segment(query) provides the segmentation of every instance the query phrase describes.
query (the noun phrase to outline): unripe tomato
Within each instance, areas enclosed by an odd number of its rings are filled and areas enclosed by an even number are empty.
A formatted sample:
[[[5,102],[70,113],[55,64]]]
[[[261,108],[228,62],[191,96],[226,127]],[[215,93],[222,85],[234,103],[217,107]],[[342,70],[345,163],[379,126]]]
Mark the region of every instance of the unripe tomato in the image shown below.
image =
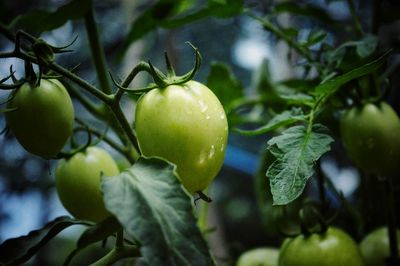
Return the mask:
[[[6,113],[7,124],[21,145],[29,152],[33,154],[38,155],[46,159],[50,159],[59,153],[72,133],[74,121],[74,111],[71,99],[66,89],[58,80],[52,79],[42,79],[39,86],[33,87],[28,83],[23,84],[16,92],[8,107],[11,108],[16,108],[16,110]]]
[[[247,251],[240,256],[237,262],[236,266],[278,266],[279,249],[268,247],[261,247],[263,248],[258,248]]]
[[[103,149],[95,147],[89,147],[83,152],[77,153],[67,160],[63,159],[58,163],[55,174],[56,178],[56,187],[60,200],[66,209],[75,217],[79,219],[97,222],[101,221],[110,216],[109,212],[105,208],[100,188],[101,180],[101,176],[114,176],[118,174],[119,170],[117,165],[111,156]]]
[[[300,235],[294,238],[286,239],[281,248],[279,258],[279,266],[362,266],[364,265],[359,248],[352,238],[348,234],[337,228],[330,227],[325,233],[319,234],[315,233],[308,236]]]
[[[386,266],[385,260],[390,254],[390,248],[389,244],[388,231],[386,227],[382,227],[377,229],[366,235],[360,243],[360,249],[366,266]],[[400,241],[400,230],[396,231],[398,241]],[[399,250],[400,253],[400,247]]]
[[[342,140],[349,158],[353,160],[357,166],[368,172],[381,175],[393,175],[399,172],[400,165],[398,160],[400,157],[400,122],[399,118],[391,106],[384,102],[377,105],[369,103],[361,107],[354,107],[342,115],[340,123]]]
[[[177,171],[184,187],[192,193],[205,189],[215,177],[222,166],[227,143],[228,127],[226,116],[223,107],[213,92],[201,83],[194,81],[190,81],[181,85],[171,85],[162,89],[154,89],[142,96],[137,103],[135,118],[135,126],[140,149],[143,155],[162,157],[177,165]]]

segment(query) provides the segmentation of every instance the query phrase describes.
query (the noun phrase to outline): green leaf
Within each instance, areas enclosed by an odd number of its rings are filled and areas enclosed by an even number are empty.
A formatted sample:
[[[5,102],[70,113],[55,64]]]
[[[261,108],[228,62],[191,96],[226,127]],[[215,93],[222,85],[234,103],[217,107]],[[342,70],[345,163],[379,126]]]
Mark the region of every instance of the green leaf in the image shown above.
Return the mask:
[[[0,109],[0,113],[5,113],[14,111],[18,108],[8,108],[4,109]]]
[[[314,30],[310,32],[306,42],[303,44],[302,45],[306,47],[309,47],[316,44],[321,42],[322,41],[327,37],[327,33],[325,31],[319,30]]]
[[[314,89],[318,83],[316,83],[316,80],[312,80],[296,79],[286,79],[288,80],[281,81],[279,84],[279,85],[287,87],[293,89],[297,91],[309,91],[314,90]]]
[[[354,69],[340,76],[335,77],[320,84],[315,88],[315,93],[317,96],[324,97],[328,96],[334,93],[342,86],[352,80],[368,74],[375,71],[380,67],[381,67],[386,60],[390,52],[391,51],[387,51],[386,53],[381,56],[377,59],[371,62],[360,67]]]
[[[17,28],[22,28],[28,31],[33,31],[40,32],[49,31],[58,28],[70,20],[74,20],[81,19],[87,11],[89,11],[92,6],[92,1],[87,0],[83,1],[77,0],[73,0],[68,3],[58,8],[53,12],[45,10],[36,9],[32,10],[25,14],[21,15],[17,17],[11,22],[10,27]]]
[[[227,64],[215,62],[211,64],[211,69],[207,81],[207,85],[216,95],[224,107],[227,113],[229,113],[230,105],[236,100],[243,97],[244,93],[243,92],[243,88],[242,84],[238,81],[231,71],[231,70]]]
[[[315,162],[325,153],[330,150],[330,145],[333,140],[328,134],[327,128],[320,124],[315,124],[309,133],[304,125],[294,126],[286,130],[280,135],[273,138],[268,141],[268,149],[277,159],[268,169],[266,174],[270,181],[271,190],[273,197],[274,205],[284,205],[291,202],[301,195],[305,187],[307,180],[313,175]]]
[[[285,90],[280,91],[279,96],[282,99],[288,104],[290,105],[294,105],[298,106],[302,105],[307,106],[311,106],[314,104],[315,100],[313,97],[307,94],[299,92],[295,92],[291,90]],[[278,91],[282,89],[278,87]]]
[[[244,135],[250,135],[250,136],[263,134],[269,132],[273,131],[279,128],[293,124],[299,121],[303,121],[307,118],[306,117],[301,109],[302,108],[293,108],[293,109],[285,111],[275,116],[265,125],[256,129],[252,130],[248,130],[234,129],[236,131]]]
[[[77,248],[83,248],[93,243],[101,241],[117,232],[117,231],[122,229],[122,228],[118,221],[115,217],[112,216],[97,224],[90,227],[84,231],[78,240],[77,244]]]
[[[163,28],[175,28],[200,20],[207,17],[213,17],[224,18],[239,15],[243,8],[243,0],[231,0],[209,1],[208,5],[190,13],[185,11],[192,9],[187,4],[183,4],[186,0],[159,0],[157,3],[148,9],[132,23],[130,30],[127,37],[122,46],[119,56],[121,58],[132,43],[146,35],[148,33],[160,27]],[[197,4],[194,0],[193,5]],[[185,5],[185,9],[181,7]]]
[[[326,23],[331,24],[336,22],[325,9],[322,8],[315,5],[309,4],[304,4],[304,5],[293,2],[282,2],[276,5],[275,8],[275,12],[278,13],[283,13],[288,12],[293,14],[305,16],[314,18]]]
[[[281,29],[285,34],[286,35],[289,37],[296,37],[298,34],[298,29],[297,29],[293,27],[286,27],[288,28],[283,28]]]
[[[273,80],[271,76],[270,71],[269,61],[265,59],[257,70],[254,76],[254,82],[253,86],[255,87],[258,94],[260,94],[263,99],[263,101],[268,108],[272,108],[274,111],[279,112],[283,111],[284,108],[286,108],[286,104],[284,100],[280,96],[277,90],[277,86]]]
[[[208,1],[208,8],[207,8],[210,15],[213,16],[221,18],[225,18],[235,16],[239,14],[243,9],[243,5],[244,1],[242,0],[212,0]]]
[[[149,32],[157,28],[157,26],[161,25],[163,21],[169,18],[173,15],[178,11],[181,4],[182,0],[174,1],[176,0],[160,0],[148,9],[141,15],[132,23],[130,31],[123,45],[123,51],[126,51],[130,44],[136,40],[141,38]]]
[[[275,86],[271,76],[269,62],[267,59],[264,59],[255,73],[254,83],[254,87],[255,87],[257,92],[261,94],[263,93],[268,94],[273,93]]]
[[[145,158],[141,157],[133,166],[116,177],[104,178],[102,184],[106,208],[115,215],[127,233],[135,238],[140,244],[140,251],[146,263],[150,265],[193,265],[193,261],[198,265],[214,265],[206,242],[197,226],[190,197],[182,188],[181,184],[177,177],[175,166],[158,158]]]
[[[45,225],[42,229],[31,231],[28,235],[20,237],[7,240],[2,244],[0,246],[0,265],[19,265],[28,260],[37,253],[38,250],[45,245],[54,237],[63,230],[70,226],[75,225],[88,225],[88,223],[83,221],[77,220],[66,216],[62,216]]]
[[[367,35],[357,44],[356,49],[357,54],[362,58],[364,58],[372,54],[376,50],[378,43],[378,39],[376,36],[372,35]]]
[[[94,243],[105,240],[108,237],[114,234],[118,231],[123,229],[116,218],[111,216],[97,224],[94,225],[85,230],[78,239],[76,248],[71,252],[65,260],[63,265],[70,265],[72,260],[77,254],[83,250],[88,246]]]

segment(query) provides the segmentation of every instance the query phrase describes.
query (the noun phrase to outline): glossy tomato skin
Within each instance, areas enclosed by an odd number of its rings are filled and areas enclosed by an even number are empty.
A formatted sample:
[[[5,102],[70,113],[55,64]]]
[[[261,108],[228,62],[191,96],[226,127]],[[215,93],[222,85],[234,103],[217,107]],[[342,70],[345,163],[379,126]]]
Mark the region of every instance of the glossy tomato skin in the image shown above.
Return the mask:
[[[39,87],[33,87],[28,83],[23,84],[16,92],[13,98],[8,105],[9,108],[16,108],[16,110],[6,113],[7,124],[21,145],[30,153],[49,159],[59,153],[72,133],[74,121],[74,111],[71,99],[66,89],[58,80],[52,79],[41,79]]]
[[[390,254],[390,248],[387,227],[383,227],[375,230],[371,232],[362,239],[359,246],[366,266],[386,266],[385,260]],[[397,238],[400,242],[400,230],[397,230]],[[399,250],[400,253],[400,247]]]
[[[352,159],[357,166],[368,172],[380,175],[393,175],[400,172],[398,159],[400,156],[400,122],[399,118],[391,106],[384,102],[377,105],[369,103],[361,107],[354,107],[345,113],[342,117],[340,123],[341,135],[345,149],[350,159]]]
[[[323,234],[312,234],[307,237],[302,235],[285,240],[281,248],[279,258],[279,266],[362,266],[364,265],[359,248],[352,238],[346,233],[339,229],[331,227]]]
[[[194,81],[190,81],[181,85],[171,85],[162,89],[154,89],[142,96],[137,103],[135,118],[135,127],[140,149],[143,155],[162,157],[177,165],[177,171],[184,187],[191,193],[204,190],[215,177],[222,166],[227,143],[228,127],[226,116],[223,107],[213,92],[201,83]]]
[[[270,247],[261,247],[259,248],[258,248],[247,251],[240,256],[237,262],[236,266],[278,266],[279,249]]]
[[[116,176],[119,172],[118,166],[111,156],[103,149],[96,147],[89,147],[83,152],[78,153],[66,160],[64,159],[59,162],[56,169],[56,186],[59,198],[66,209],[75,217],[79,219],[97,222],[101,221],[110,216],[109,212],[105,208],[100,188],[101,180],[101,176]]]

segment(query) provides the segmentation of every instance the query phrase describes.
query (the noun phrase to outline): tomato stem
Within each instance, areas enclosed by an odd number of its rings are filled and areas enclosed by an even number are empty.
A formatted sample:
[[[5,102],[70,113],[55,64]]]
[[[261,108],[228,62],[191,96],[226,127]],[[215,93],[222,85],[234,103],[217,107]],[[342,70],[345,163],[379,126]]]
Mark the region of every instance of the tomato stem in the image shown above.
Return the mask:
[[[394,201],[394,192],[392,179],[391,177],[387,177],[383,179],[385,187],[385,193],[386,207],[387,205],[386,211],[386,215],[388,231],[389,242],[390,250],[390,256],[387,260],[387,266],[399,266],[400,264],[398,246],[398,241],[396,231],[396,217]]]
[[[124,246],[124,234],[123,230],[121,230],[117,232],[116,239],[116,243],[115,243],[117,248],[120,248]]]
[[[136,246],[123,246],[121,247],[115,248],[110,251],[110,252],[100,259],[92,264],[90,265],[93,266],[98,266],[111,265],[116,262],[124,258],[140,257],[140,252],[138,247]]]
[[[207,231],[208,228],[207,227],[208,209],[209,206],[208,202],[204,201],[202,201],[201,203],[200,201],[199,212],[198,220],[197,222],[198,226],[203,233]],[[205,189],[206,193],[209,191],[209,188]]]
[[[373,13],[371,23],[372,21],[371,29],[372,27],[372,32],[374,35],[378,35],[379,27],[380,29],[381,19],[381,0],[373,0]]]
[[[85,25],[90,47],[91,49],[92,59],[94,63],[100,88],[104,93],[109,94],[112,92],[110,84],[107,73],[107,66],[104,53],[104,50],[100,44],[98,29],[94,17],[94,13],[92,7],[84,16]]]
[[[363,36],[364,34],[360,20],[356,13],[354,2],[352,0],[348,0],[345,2],[347,2],[352,18],[354,25],[356,33],[360,36]]]
[[[311,63],[315,63],[316,61],[308,50],[303,47],[292,38],[286,34],[280,29],[274,25],[269,21],[266,19],[257,16],[248,11],[243,12],[248,15],[250,17],[256,20],[262,25],[264,29],[276,35],[276,36],[284,41],[300,55],[304,57],[307,61]],[[321,68],[318,64],[315,64],[314,66],[319,74],[321,75],[323,72]]]
[[[111,147],[122,155],[131,163],[132,163],[136,160],[135,159],[130,151],[130,149],[121,145],[110,138],[105,134],[97,129],[86,124],[85,122],[78,118],[76,118],[77,123],[83,126],[82,128],[77,128],[78,131],[83,130],[89,130],[91,134],[92,134],[100,138]]]
[[[322,214],[325,214],[327,205],[325,186],[325,181],[326,177],[323,172],[321,168],[321,164],[320,160],[318,160],[316,165],[317,179],[318,186],[319,198],[321,205],[321,210]]]

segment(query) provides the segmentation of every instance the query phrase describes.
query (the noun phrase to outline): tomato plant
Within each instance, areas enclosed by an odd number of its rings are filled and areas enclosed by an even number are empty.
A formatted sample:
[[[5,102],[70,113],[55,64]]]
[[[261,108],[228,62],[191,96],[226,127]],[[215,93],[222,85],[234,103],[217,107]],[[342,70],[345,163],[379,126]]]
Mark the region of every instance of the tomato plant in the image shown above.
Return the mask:
[[[61,160],[58,164],[55,172],[57,193],[64,207],[76,218],[98,222],[103,220],[110,215],[105,208],[100,188],[101,176],[114,176],[118,174],[119,170],[117,165],[110,155],[103,149],[96,147],[90,147],[85,150],[77,153],[70,158]]]
[[[7,113],[6,117],[7,121],[7,125],[11,130],[21,145],[29,152],[40,156],[44,158],[49,159],[53,157],[59,153],[72,133],[74,121],[74,111],[71,99],[65,87],[56,79],[41,79],[39,86],[33,86],[27,82],[17,89],[8,105],[9,108],[16,109]]]
[[[282,245],[279,257],[279,266],[329,266],[333,265],[342,266],[360,266],[364,265],[359,248],[353,239],[346,233],[340,229],[332,227],[329,227],[325,233],[314,233],[308,236],[302,235],[292,238],[286,239]]]
[[[262,247],[250,250],[249,250],[243,253],[239,258],[236,264],[236,266],[278,266],[279,249],[275,248],[267,247]]]
[[[0,131],[0,191],[4,204],[0,204],[0,225],[15,221],[26,212],[21,208],[8,208],[7,199],[14,196],[26,208],[25,197],[39,198],[40,210],[36,218],[22,220],[44,225],[39,229],[20,237],[3,235],[14,230],[1,230],[0,238],[11,238],[0,244],[0,265],[34,264],[39,265],[112,265],[122,260],[140,260],[147,265],[207,265],[232,264],[241,251],[256,246],[267,246],[272,248],[251,250],[240,257],[237,265],[363,265],[359,249],[352,239],[359,239],[363,231],[378,226],[386,219],[390,234],[390,265],[400,266],[394,239],[399,184],[400,128],[399,118],[388,102],[395,108],[398,101],[399,44],[394,33],[399,22],[397,1],[309,1],[256,1],[232,0],[188,1],[184,0],[118,1],[42,0],[39,7],[35,1],[25,1],[22,6],[4,0],[0,5],[0,123],[11,130]],[[77,224],[86,226],[74,249],[64,248],[56,242],[53,252],[47,242],[64,229]],[[53,214],[47,207],[53,182],[61,202],[72,217],[64,216],[48,221]],[[187,67],[188,61],[182,51],[186,39],[198,45],[199,49],[189,43],[196,55],[193,69],[180,76],[176,75],[172,63],[180,70]],[[82,250],[104,240],[104,256],[91,256]],[[166,72],[157,68],[162,53],[158,49],[165,50]],[[29,152],[39,156],[20,153],[10,134]],[[281,246],[281,234],[294,236],[300,231],[304,234],[287,239]],[[348,157],[358,168],[348,169],[344,159]],[[88,134],[86,146],[79,147],[83,132]],[[319,221],[320,233],[311,233]],[[55,254],[56,261],[49,261],[47,254]],[[133,16],[114,16],[126,11]],[[97,143],[113,151],[96,148]],[[216,176],[220,179],[208,190]],[[86,262],[77,261],[86,256]],[[202,59],[206,64],[200,69]]]
[[[400,122],[399,118],[391,106],[384,102],[376,104],[369,103],[359,107],[353,107],[344,113],[341,119],[340,126],[343,143],[349,157],[362,169],[369,172],[382,175],[393,175],[399,172],[399,165],[396,160],[400,155]]]
[[[388,235],[388,231],[386,227],[383,227],[376,229],[371,232],[364,237],[360,243],[360,249],[366,266],[386,266],[385,259],[390,256],[390,251]],[[400,230],[396,231],[398,242],[400,239]]]
[[[185,188],[192,193],[201,191],[207,187],[217,174],[221,167],[223,162],[227,142],[228,126],[226,116],[223,108],[217,97],[204,85],[195,81],[189,81],[181,85],[171,85],[165,88],[154,89],[142,96],[137,103],[135,118],[135,127],[141,152],[146,156],[157,156],[165,158],[176,164],[179,176]]]

